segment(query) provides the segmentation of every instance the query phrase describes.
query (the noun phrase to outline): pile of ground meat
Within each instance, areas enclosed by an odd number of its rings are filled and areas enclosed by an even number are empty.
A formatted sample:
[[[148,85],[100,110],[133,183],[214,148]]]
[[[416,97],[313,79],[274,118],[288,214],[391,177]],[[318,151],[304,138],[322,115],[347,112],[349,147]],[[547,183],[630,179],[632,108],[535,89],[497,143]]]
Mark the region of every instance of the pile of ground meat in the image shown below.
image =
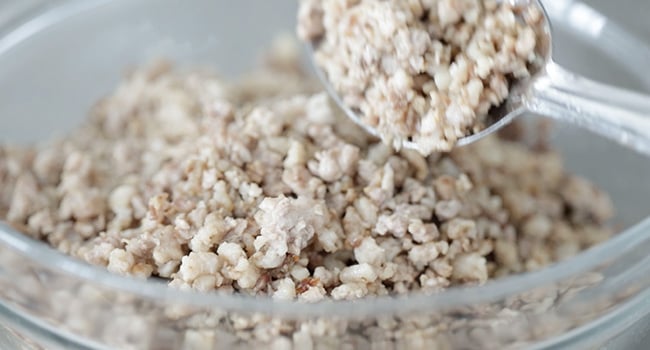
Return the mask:
[[[282,39],[262,68],[237,81],[228,83],[202,70],[186,71],[161,62],[131,72],[114,92],[98,103],[85,123],[64,138],[26,147],[4,145],[0,149],[0,219],[65,253],[120,274],[167,279],[171,286],[209,291],[218,290],[313,302],[327,298],[346,299],[421,291],[437,291],[457,284],[478,284],[500,276],[534,270],[574,254],[609,237],[612,232],[604,223],[613,215],[609,197],[585,179],[565,172],[560,155],[552,151],[530,149],[521,143],[491,137],[473,145],[425,157],[412,150],[396,151],[365,133],[339,113],[299,67],[296,48]]]
[[[416,0],[392,1],[370,0],[303,0],[300,7],[298,33],[303,40],[313,43],[315,48],[314,59],[345,104],[357,113],[362,123],[374,129],[385,142],[399,149],[405,141],[412,141],[425,156],[434,151],[450,151],[458,139],[484,129],[489,108],[500,105],[508,95],[512,79],[525,79],[539,62],[537,29],[543,22],[543,14],[536,7],[516,8],[509,1],[483,0]]]

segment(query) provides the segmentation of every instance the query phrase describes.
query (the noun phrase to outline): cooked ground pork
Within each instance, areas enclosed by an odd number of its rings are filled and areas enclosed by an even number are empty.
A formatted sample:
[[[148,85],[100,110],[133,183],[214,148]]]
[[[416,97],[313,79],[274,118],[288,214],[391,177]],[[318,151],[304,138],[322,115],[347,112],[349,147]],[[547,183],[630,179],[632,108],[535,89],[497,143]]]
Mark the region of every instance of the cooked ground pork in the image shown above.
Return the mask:
[[[489,108],[502,104],[508,94],[511,80],[530,76],[530,67],[538,63],[536,28],[541,24],[542,14],[535,8],[514,8],[507,0],[499,3],[495,0],[419,0],[397,1],[361,0],[302,0],[298,17],[298,33],[303,40],[314,43],[315,49],[314,58],[346,105],[358,114],[362,123],[375,129],[385,142],[399,149],[404,141],[413,141],[422,154],[427,155],[434,151],[449,151],[458,139],[484,129]]]
[[[612,232],[603,223],[613,215],[609,197],[586,180],[565,172],[559,155],[552,151],[533,151],[522,144],[491,137],[475,145],[425,157],[413,150],[396,151],[369,136],[337,112],[324,93],[314,91],[312,82],[293,61],[280,64],[278,54],[267,61],[266,68],[252,75],[261,77],[257,85],[249,78],[229,84],[203,71],[181,71],[161,62],[130,73],[114,92],[101,101],[84,124],[64,138],[37,146],[0,148],[0,217],[25,233],[75,257],[125,275],[166,278],[172,286],[206,291],[221,290],[314,302],[325,298],[350,299],[368,296],[439,290],[455,284],[478,284],[499,276],[538,269],[606,239]]]

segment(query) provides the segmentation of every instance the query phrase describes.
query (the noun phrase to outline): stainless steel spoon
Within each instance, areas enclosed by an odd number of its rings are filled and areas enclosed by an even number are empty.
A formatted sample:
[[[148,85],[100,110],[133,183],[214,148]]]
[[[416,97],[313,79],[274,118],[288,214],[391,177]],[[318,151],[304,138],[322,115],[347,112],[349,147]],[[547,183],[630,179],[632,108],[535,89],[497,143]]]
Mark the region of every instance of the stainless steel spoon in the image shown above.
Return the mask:
[[[632,149],[650,155],[650,96],[593,81],[566,70],[552,60],[551,30],[547,13],[539,0],[509,0],[516,6],[536,6],[544,16],[540,36],[543,40],[538,47],[540,56],[544,60],[531,73],[531,77],[514,82],[510,89],[509,96],[501,106],[492,109],[487,119],[487,127],[479,132],[462,138],[457,141],[456,146],[467,145],[495,132],[511,122],[517,117],[526,113],[538,114],[559,120],[569,122],[616,141]],[[324,72],[314,63],[318,76],[329,94],[350,119],[374,136],[378,136],[377,130],[361,121],[358,113],[345,104],[328,80]],[[402,148],[417,149],[417,145],[409,141],[403,141]],[[638,67],[640,74],[644,74],[642,67]],[[313,61],[313,47],[311,47]]]

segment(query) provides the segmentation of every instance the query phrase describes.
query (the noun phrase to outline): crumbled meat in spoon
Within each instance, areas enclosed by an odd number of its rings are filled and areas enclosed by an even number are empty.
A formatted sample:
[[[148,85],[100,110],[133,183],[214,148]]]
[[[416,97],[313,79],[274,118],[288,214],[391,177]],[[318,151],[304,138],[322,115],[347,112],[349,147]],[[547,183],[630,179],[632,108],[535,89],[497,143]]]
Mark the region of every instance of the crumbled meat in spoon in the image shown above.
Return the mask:
[[[528,9],[524,20],[519,20],[518,11],[505,1],[501,5],[493,0],[430,0],[426,1],[330,0],[303,0],[299,9],[298,34],[303,40],[315,43],[314,59],[345,104],[358,114],[362,123],[375,129],[384,141],[399,149],[404,141],[412,141],[424,155],[437,151],[449,151],[458,139],[485,128],[487,114],[491,107],[500,105],[508,96],[510,80],[529,77],[529,67],[538,60],[536,53],[537,38],[535,29],[543,15],[534,9]]]

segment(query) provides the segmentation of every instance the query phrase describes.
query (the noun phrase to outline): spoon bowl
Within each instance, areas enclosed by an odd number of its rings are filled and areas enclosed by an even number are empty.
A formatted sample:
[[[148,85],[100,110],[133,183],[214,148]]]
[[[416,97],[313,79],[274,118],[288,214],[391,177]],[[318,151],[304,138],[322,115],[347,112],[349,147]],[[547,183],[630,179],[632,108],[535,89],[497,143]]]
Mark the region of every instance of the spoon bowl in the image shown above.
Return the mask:
[[[526,22],[531,8],[541,15],[541,21],[535,27],[537,36],[536,59],[529,67],[530,77],[511,81],[508,96],[502,104],[491,109],[485,119],[485,127],[481,130],[458,139],[454,147],[466,146],[496,132],[523,114],[530,113],[570,122],[616,141],[637,151],[650,155],[650,96],[589,80],[566,70],[553,61],[551,27],[548,15],[540,0],[501,0],[510,3],[519,14],[518,20]],[[348,117],[373,136],[380,137],[375,128],[363,122],[360,110],[352,108],[345,103],[328,79],[327,74],[315,63],[314,52],[319,43],[310,43],[308,47],[316,73],[329,95]],[[397,147],[422,151],[415,142],[404,140]]]

